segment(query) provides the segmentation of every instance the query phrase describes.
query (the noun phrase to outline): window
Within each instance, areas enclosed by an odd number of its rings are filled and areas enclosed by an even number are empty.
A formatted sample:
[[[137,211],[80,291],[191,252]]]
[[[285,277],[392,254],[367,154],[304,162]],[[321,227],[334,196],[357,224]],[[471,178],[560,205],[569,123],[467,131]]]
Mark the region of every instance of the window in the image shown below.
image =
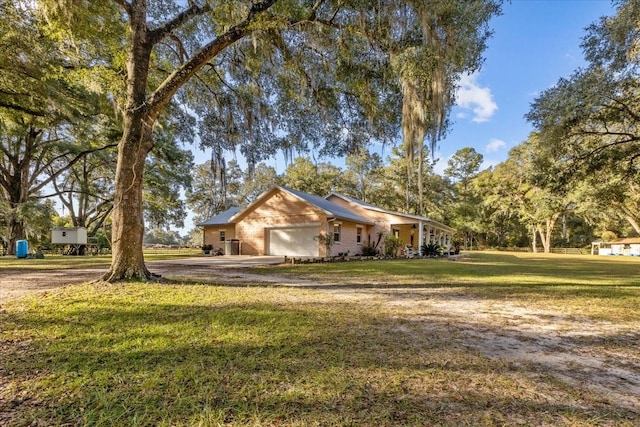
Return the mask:
[[[358,244],[362,244],[362,227],[357,227],[356,232],[356,243]]]
[[[398,229],[392,229],[392,233],[395,238],[399,238],[400,236],[400,230]]]
[[[340,224],[334,224],[334,228],[333,237],[334,242],[340,242],[341,226]]]
[[[224,242],[226,239],[226,231],[224,230],[220,230],[220,242]]]

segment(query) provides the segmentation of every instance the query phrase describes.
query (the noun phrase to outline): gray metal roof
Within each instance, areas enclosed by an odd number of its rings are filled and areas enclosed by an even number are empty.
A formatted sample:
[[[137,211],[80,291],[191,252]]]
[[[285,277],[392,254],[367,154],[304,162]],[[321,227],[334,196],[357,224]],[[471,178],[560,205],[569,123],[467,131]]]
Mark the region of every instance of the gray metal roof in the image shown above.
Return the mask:
[[[392,211],[378,207],[376,206],[352,197],[337,193],[333,192],[327,198],[332,196],[332,195],[343,199],[354,204],[360,205],[362,207],[368,209],[386,213],[404,217],[419,221],[428,222],[440,228],[452,231],[456,230],[446,225],[439,222],[426,217],[410,214]]]
[[[233,216],[245,208],[239,207],[232,207],[199,224],[196,226],[217,225],[221,225],[228,224]]]
[[[336,218],[364,224],[372,224],[371,221],[361,216],[354,213],[348,209],[340,205],[334,203],[322,197],[306,193],[286,187],[280,186],[283,190],[288,192],[316,207],[326,212],[327,214]]]

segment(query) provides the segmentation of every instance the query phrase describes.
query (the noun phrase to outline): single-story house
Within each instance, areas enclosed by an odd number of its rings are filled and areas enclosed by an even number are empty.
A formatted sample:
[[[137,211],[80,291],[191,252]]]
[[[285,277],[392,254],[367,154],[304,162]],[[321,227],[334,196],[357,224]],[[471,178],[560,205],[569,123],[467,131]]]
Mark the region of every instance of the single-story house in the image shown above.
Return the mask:
[[[591,254],[604,255],[615,255],[636,256],[640,256],[640,237],[633,237],[631,238],[621,238],[606,242],[600,241],[592,242]]]
[[[341,194],[333,193],[325,198],[313,195],[282,186],[275,186],[262,194],[246,207],[229,209],[198,225],[203,227],[203,244],[209,244],[223,249],[227,240],[239,241],[239,253],[245,255],[277,255],[315,257],[345,254],[355,255],[361,253],[363,245],[375,245],[379,234],[394,234],[407,245],[419,247],[421,243],[438,243],[448,251],[451,245],[452,228],[425,217],[389,211]],[[333,242],[328,253],[320,235],[332,237]]]

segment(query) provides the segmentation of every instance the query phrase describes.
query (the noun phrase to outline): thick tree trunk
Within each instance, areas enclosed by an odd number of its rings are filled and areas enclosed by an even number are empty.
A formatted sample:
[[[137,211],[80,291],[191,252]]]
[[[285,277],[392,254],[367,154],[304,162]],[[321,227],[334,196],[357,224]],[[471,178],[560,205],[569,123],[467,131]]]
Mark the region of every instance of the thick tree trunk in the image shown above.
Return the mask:
[[[131,16],[131,48],[127,60],[127,101],[123,125],[124,132],[118,147],[118,156],[115,183],[114,206],[112,216],[112,261],[110,269],[103,279],[112,282],[126,280],[137,280],[146,281],[152,277],[145,265],[142,244],[144,232],[144,224],[142,202],[143,175],[146,156],[153,146],[151,138],[151,131],[158,114],[149,110],[146,95],[151,51],[153,46],[149,42],[149,35],[146,19],[146,1],[140,0],[131,2],[129,11]]]
[[[130,20],[130,46],[127,61],[127,97],[122,138],[118,146],[118,157],[113,214],[112,249],[113,253],[111,267],[104,279],[111,282],[125,280],[149,280],[152,276],[145,266],[142,247],[144,228],[142,201],[143,174],[146,156],[153,147],[151,136],[152,130],[161,109],[165,107],[177,90],[184,84],[206,63],[227,47],[251,32],[249,25],[257,16],[270,8],[277,0],[264,0],[253,5],[244,21],[233,27],[200,49],[161,83],[152,93],[147,94],[147,84],[152,48],[174,30],[193,18],[206,12],[208,8],[189,3],[189,8],[161,26],[151,30],[147,27],[147,0],[131,0],[127,2],[121,2]]]
[[[17,218],[14,210],[14,214],[10,215],[8,223],[9,238],[7,242],[8,247],[6,249],[8,255],[15,255],[16,243],[19,240],[24,238],[25,234],[24,228],[24,224]]]
[[[116,172],[114,206],[112,216],[112,263],[110,269],[103,279],[108,281],[133,280],[148,280],[152,276],[146,267],[144,261],[142,241],[144,233],[144,222],[142,204],[142,190],[145,159],[152,146],[143,129],[143,120],[125,120],[125,133],[119,147],[117,168]]]

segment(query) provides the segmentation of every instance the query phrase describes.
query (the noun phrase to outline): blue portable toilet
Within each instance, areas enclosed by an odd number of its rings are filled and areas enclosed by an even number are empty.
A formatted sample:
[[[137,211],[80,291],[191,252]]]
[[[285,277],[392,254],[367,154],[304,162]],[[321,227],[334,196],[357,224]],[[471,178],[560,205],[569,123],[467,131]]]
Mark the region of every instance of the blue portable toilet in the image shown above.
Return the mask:
[[[25,240],[18,240],[16,243],[16,257],[19,258],[25,258],[27,257],[28,249],[28,242]]]

